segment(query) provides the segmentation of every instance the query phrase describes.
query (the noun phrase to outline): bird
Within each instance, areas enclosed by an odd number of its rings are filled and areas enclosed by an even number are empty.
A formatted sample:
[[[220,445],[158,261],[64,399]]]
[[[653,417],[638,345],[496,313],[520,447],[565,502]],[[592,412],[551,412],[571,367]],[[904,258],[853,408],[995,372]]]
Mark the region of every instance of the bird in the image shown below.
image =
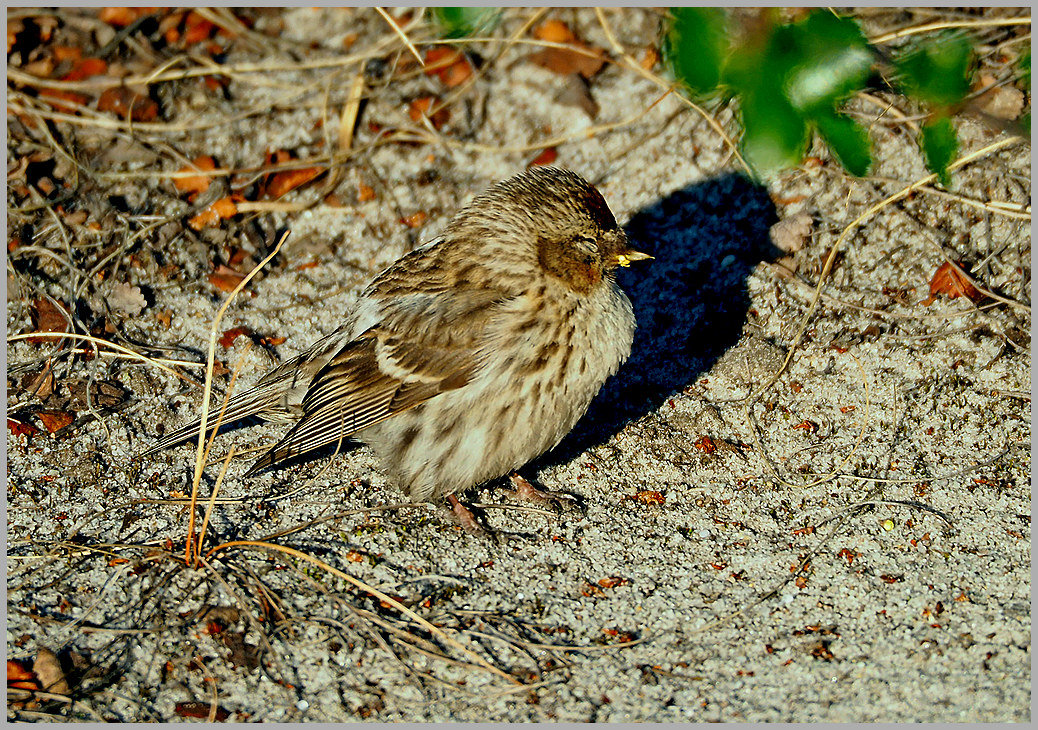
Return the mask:
[[[518,491],[531,498],[543,496],[515,471],[557,445],[586,412],[594,396],[630,355],[636,324],[632,303],[616,281],[616,269],[653,257],[632,248],[600,192],[575,172],[552,166],[535,166],[495,184],[456,212],[438,236],[401,257],[370,281],[343,325],[260,378],[253,387],[229,398],[220,423],[227,424],[252,416],[274,423],[293,424],[284,436],[250,467],[247,476],[350,437],[372,448],[388,478],[414,502],[449,501],[464,526],[479,531],[456,494],[510,473]],[[199,434],[200,418],[168,434],[141,455],[148,456]]]

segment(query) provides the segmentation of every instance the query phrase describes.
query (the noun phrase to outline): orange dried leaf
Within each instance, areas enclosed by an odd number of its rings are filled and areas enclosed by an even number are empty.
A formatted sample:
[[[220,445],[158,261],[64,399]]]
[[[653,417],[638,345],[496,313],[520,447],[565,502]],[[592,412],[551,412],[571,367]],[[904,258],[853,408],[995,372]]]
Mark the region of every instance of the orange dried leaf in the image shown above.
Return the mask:
[[[536,157],[528,163],[527,168],[542,165],[550,165],[557,159],[558,155],[557,148],[553,147],[549,147],[545,149]]]
[[[648,71],[655,67],[659,62],[660,58],[660,54],[655,48],[650,46],[644,52],[639,64],[643,69]]]
[[[715,453],[717,447],[712,439],[708,436],[702,436],[698,441],[694,443],[694,447],[702,451],[707,454]]]
[[[204,210],[188,220],[188,225],[195,230],[200,230],[203,228],[218,222],[219,220],[232,217],[237,213],[237,206],[232,198],[228,196],[217,201]]]
[[[228,292],[233,291],[246,276],[224,265],[219,265],[213,273],[209,275],[208,280],[215,287],[223,291]]]
[[[561,21],[555,19],[551,19],[537,27],[533,32],[534,37],[542,41],[560,43],[570,43],[576,40],[576,36],[568,26]]]
[[[41,411],[36,414],[44,427],[51,434],[71,424],[74,420],[74,414],[63,411]]]
[[[39,430],[31,424],[22,422],[9,418],[7,420],[8,429],[15,437],[25,435],[23,436],[29,437],[38,434]]]
[[[359,563],[365,561],[365,557],[362,553],[355,551],[351,550],[346,553],[346,558],[351,561]]]
[[[181,717],[199,719],[206,719],[210,718],[211,704],[202,702],[181,702],[175,704],[174,713]],[[216,706],[215,711],[215,718],[216,722],[224,722],[229,718],[230,714],[227,710],[220,706]]]
[[[191,45],[208,39],[216,27],[212,22],[206,19],[195,11],[190,11],[186,17],[183,38],[184,45]]]
[[[225,348],[230,348],[239,336],[246,336],[251,337],[253,333],[248,327],[237,327],[225,331],[219,340],[219,344]],[[237,282],[230,288],[233,289]],[[209,280],[212,281],[212,276]]]
[[[364,184],[359,184],[357,198],[359,202],[366,202],[375,199],[376,195],[373,188]]]
[[[267,183],[265,192],[268,197],[278,199],[291,191],[311,181],[322,173],[324,169],[317,167],[310,167],[296,170],[288,170],[274,174]]]
[[[120,86],[107,89],[101,95],[98,101],[98,111],[110,112],[121,118],[129,116],[132,121],[141,122],[153,121],[158,117],[159,109],[157,103],[149,97]]]
[[[103,74],[107,71],[108,66],[105,60],[97,58],[87,58],[76,62],[70,72],[61,79],[67,81],[76,81]]]
[[[437,75],[442,83],[449,88],[457,86],[467,80],[473,73],[473,67],[467,57],[459,50],[443,46],[438,46],[429,50],[426,54],[425,75]]]
[[[24,666],[18,661],[9,659],[7,662],[7,684],[9,688],[32,690],[36,690],[40,688],[35,676],[31,670]]]
[[[449,110],[442,106],[438,106],[439,100],[434,96],[424,96],[415,99],[410,102],[408,111],[412,121],[418,122],[424,117],[429,117],[431,122],[436,129],[440,128],[449,121],[450,115]],[[436,107],[435,111],[432,111],[434,106]]]
[[[957,267],[950,262],[944,262],[936,271],[930,283],[930,296],[921,303],[928,305],[935,301],[937,295],[944,294],[950,299],[964,296],[974,302],[980,302],[985,296],[975,288],[960,272]],[[959,268],[965,268],[960,262]]]
[[[163,8],[151,7],[105,7],[100,10],[99,19],[103,22],[116,27],[125,27],[130,25],[141,17],[154,13]]]
[[[409,216],[401,219],[401,222],[411,228],[417,228],[423,225],[428,220],[428,214],[423,211],[419,211]]]
[[[205,175],[194,175],[185,177],[173,177],[173,184],[180,191],[192,193],[201,193],[208,189],[212,177]],[[183,168],[177,172],[186,173],[215,170],[216,165],[214,159],[210,156],[202,156],[194,159],[192,165]]]
[[[82,56],[82,51],[79,47],[59,45],[55,45],[51,50],[53,56],[55,61],[60,62],[68,60],[71,61],[78,61]]]
[[[647,505],[661,505],[665,503],[665,498],[660,492],[651,490],[642,490],[633,495],[634,501]]]

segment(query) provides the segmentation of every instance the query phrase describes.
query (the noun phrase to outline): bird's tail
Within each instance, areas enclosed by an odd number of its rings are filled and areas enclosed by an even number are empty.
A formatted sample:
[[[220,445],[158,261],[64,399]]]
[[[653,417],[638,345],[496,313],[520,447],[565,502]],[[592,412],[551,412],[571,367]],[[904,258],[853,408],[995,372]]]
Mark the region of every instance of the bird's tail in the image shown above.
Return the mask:
[[[284,388],[275,383],[266,383],[231,398],[221,415],[222,404],[211,407],[207,420],[206,433],[211,433],[218,427],[223,427],[245,418],[258,415],[266,420],[278,420],[270,417],[281,399]],[[179,428],[165,436],[142,453],[139,458],[147,457],[198,435],[202,420],[198,418]]]

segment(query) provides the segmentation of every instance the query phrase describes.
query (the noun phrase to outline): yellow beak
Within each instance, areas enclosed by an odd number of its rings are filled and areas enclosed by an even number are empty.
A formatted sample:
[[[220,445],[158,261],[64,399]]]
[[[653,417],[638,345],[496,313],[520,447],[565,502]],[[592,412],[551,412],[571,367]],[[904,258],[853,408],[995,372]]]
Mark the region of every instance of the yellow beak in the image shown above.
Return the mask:
[[[629,250],[616,255],[616,262],[621,267],[629,267],[632,261],[649,260],[655,258],[648,254],[634,250]]]

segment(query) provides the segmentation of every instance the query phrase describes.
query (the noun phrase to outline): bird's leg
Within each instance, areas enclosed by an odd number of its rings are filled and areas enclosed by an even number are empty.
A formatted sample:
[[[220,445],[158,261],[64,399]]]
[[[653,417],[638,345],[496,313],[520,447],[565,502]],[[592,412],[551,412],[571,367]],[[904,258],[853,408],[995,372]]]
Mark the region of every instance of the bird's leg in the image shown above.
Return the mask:
[[[477,520],[473,512],[466,506],[454,495],[448,495],[447,499],[458,522],[465,530],[471,534],[481,534],[486,532]]]

